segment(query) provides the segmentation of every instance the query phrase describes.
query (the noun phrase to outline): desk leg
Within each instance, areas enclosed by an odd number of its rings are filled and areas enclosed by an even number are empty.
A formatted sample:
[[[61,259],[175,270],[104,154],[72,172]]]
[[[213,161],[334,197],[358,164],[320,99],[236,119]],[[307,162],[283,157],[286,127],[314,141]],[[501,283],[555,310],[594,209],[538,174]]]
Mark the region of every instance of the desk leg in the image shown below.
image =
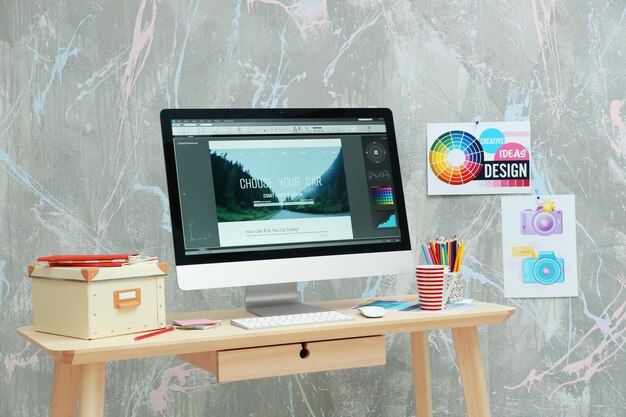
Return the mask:
[[[82,373],[79,406],[79,417],[103,417],[104,411],[105,380],[106,378],[106,362],[92,363],[82,365]]]
[[[81,373],[81,366],[64,363],[59,360],[55,360],[52,394],[50,417],[74,417],[76,413],[77,399]]]
[[[432,417],[432,401],[428,338],[428,331],[411,332],[411,342],[414,388],[416,407],[416,417]]]
[[[453,328],[452,330],[459,369],[466,405],[468,417],[490,417],[489,401],[482,360],[480,350],[478,332],[478,328],[474,327]]]

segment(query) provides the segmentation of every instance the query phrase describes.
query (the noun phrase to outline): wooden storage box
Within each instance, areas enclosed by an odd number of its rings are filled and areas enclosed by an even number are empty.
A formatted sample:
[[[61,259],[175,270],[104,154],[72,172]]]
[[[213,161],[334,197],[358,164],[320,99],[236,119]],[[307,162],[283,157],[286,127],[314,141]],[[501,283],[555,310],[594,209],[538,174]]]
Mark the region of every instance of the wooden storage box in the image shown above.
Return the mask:
[[[166,263],[147,263],[120,267],[98,268],[64,268],[39,265],[29,265],[28,274],[32,279],[33,325],[35,331],[50,333],[84,339],[96,339],[157,329],[165,327],[165,311],[164,278],[169,270]]]

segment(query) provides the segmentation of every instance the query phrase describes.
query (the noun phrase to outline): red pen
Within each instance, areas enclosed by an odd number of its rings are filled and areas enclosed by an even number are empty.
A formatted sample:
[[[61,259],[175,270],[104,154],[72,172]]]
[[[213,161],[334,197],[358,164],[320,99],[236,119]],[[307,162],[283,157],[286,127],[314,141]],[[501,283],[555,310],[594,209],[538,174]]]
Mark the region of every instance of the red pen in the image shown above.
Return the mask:
[[[172,327],[168,327],[163,329],[149,333],[138,336],[134,338],[135,341],[158,335],[172,331],[176,328]]]

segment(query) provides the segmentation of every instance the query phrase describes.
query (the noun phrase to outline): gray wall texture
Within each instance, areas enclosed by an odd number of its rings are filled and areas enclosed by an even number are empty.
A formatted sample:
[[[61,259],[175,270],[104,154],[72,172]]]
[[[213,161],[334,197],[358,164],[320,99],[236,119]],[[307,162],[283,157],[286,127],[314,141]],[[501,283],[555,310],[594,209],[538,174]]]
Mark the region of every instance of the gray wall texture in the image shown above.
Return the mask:
[[[623,0],[394,0],[268,0],[8,1],[1,2],[0,33],[0,415],[6,417],[42,416],[48,414],[52,375],[52,360],[16,335],[14,328],[31,323],[30,283],[24,271],[36,257],[56,253],[88,253],[140,251],[174,264],[158,114],[165,107],[338,107],[387,106],[394,112],[413,239],[459,233],[467,238],[467,297],[516,306],[517,314],[504,324],[480,329],[493,416],[618,417],[626,416],[626,277],[624,272],[626,189],[626,6]],[[576,194],[580,292],[575,299],[503,299],[500,196],[428,197],[426,190],[426,122],[469,122],[476,116],[485,121],[531,120],[534,194]],[[171,358],[136,360],[108,364],[106,416],[410,416],[415,415],[408,336],[388,337],[388,366],[217,385],[212,376]],[[464,416],[465,411],[450,332],[434,330],[430,335],[435,416]],[[415,293],[414,279],[407,275],[310,282],[300,286],[306,301]],[[242,306],[242,288],[180,292],[173,275],[168,278],[167,310],[178,311]]]

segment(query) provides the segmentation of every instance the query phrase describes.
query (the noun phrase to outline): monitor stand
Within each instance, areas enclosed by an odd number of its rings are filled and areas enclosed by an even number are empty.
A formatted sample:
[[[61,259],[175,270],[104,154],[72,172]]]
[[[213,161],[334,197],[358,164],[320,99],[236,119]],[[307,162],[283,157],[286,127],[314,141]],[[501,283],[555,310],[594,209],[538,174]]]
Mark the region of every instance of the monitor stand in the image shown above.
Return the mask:
[[[260,316],[272,316],[327,311],[327,309],[303,303],[299,301],[299,295],[296,282],[288,282],[290,283],[271,284],[251,286],[246,287],[245,300],[245,307],[248,312]]]

